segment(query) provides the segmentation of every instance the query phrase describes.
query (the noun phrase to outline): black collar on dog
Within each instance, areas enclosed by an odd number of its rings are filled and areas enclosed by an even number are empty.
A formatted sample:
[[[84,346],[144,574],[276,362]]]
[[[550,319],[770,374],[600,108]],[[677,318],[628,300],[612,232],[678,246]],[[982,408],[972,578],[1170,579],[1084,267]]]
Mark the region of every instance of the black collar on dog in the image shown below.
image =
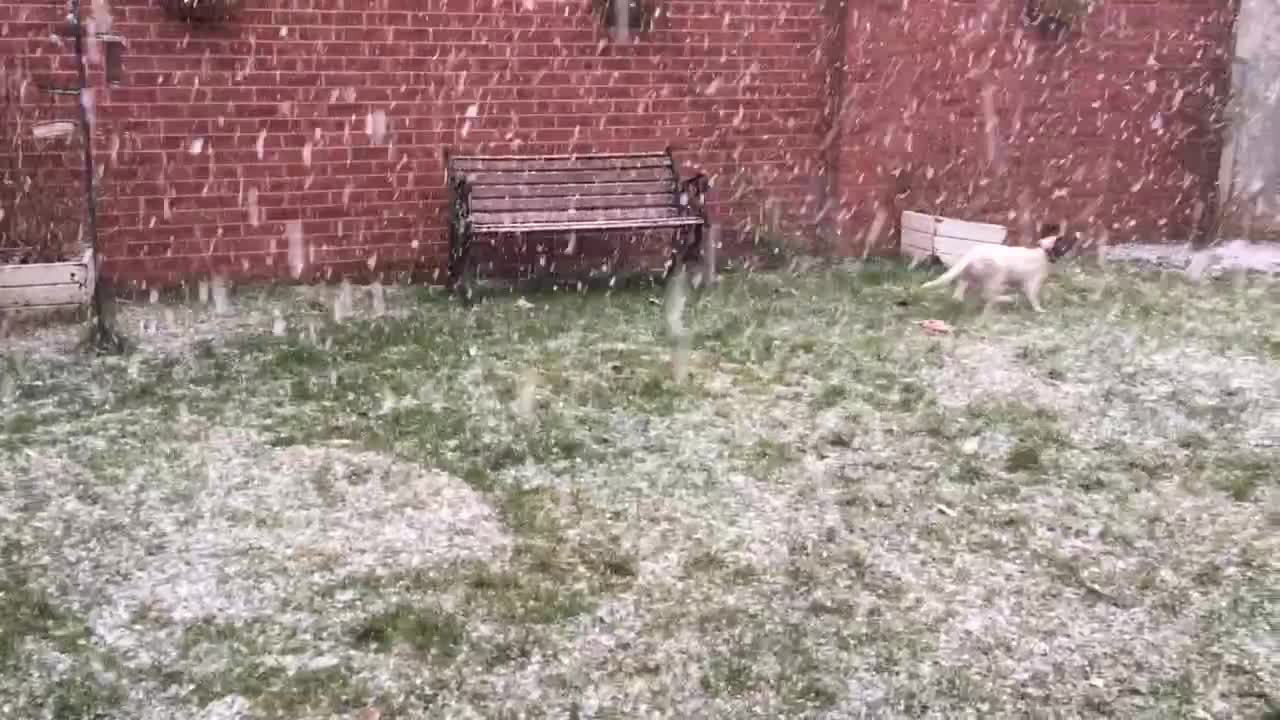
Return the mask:
[[[1073,249],[1076,243],[1076,237],[1073,235],[1061,235],[1050,249],[1045,250],[1048,259],[1051,263],[1055,263]]]

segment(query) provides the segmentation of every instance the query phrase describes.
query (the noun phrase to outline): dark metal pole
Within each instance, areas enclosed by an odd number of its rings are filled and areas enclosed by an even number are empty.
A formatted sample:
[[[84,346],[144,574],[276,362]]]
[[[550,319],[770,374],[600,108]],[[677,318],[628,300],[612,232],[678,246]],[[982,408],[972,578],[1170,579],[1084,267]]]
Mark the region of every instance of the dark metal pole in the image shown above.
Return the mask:
[[[95,174],[92,149],[93,136],[90,113],[87,106],[85,92],[93,93],[89,87],[84,52],[84,27],[81,17],[81,0],[70,0],[70,22],[73,30],[78,78],[78,94],[82,140],[84,145],[83,160],[84,189],[87,207],[87,234],[93,258],[93,286],[92,309],[95,325],[95,343],[98,347],[115,345],[114,335],[107,321],[104,311],[104,285],[101,275],[101,256],[99,249],[97,226]]]

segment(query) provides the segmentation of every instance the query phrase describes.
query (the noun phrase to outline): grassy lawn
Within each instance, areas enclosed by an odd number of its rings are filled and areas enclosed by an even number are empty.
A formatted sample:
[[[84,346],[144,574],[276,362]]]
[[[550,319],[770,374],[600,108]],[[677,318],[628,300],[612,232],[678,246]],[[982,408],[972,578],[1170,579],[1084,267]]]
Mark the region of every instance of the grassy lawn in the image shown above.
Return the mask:
[[[1049,283],[1042,317],[1020,304],[981,322],[940,293],[917,290],[926,273],[878,264],[732,276],[686,300],[687,350],[673,350],[662,290],[639,287],[608,292],[501,295],[467,311],[422,288],[388,288],[384,315],[358,292],[353,316],[335,322],[330,288],[242,290],[223,311],[179,302],[124,307],[123,323],[140,347],[131,357],[90,360],[72,352],[75,328],[45,327],[0,342],[0,717],[28,718],[811,717],[1260,717],[1280,700],[1280,284],[1258,278],[1201,285],[1120,268],[1065,271]],[[953,323],[954,335],[930,336],[916,322],[934,317]]]

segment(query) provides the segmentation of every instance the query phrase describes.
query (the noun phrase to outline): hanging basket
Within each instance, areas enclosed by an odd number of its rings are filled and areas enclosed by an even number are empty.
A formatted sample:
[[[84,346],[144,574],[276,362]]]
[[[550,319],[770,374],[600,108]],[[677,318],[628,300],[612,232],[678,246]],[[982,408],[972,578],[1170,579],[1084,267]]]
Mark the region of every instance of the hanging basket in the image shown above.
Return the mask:
[[[652,0],[592,0],[592,11],[603,23],[610,32],[615,32],[621,29],[618,25],[619,14],[618,5],[622,3],[626,4],[627,31],[632,32],[643,32],[652,30],[655,16],[656,15]]]
[[[242,0],[162,0],[163,5],[168,14],[178,20],[190,22],[219,22],[234,17],[242,5]]]

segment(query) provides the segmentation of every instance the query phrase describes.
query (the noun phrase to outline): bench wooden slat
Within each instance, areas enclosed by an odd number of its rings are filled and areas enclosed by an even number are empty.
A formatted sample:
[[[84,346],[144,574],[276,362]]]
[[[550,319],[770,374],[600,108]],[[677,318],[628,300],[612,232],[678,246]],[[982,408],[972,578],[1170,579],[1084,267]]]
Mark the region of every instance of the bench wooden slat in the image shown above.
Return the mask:
[[[611,220],[625,220],[642,224],[646,221],[661,218],[680,217],[679,209],[671,206],[616,209],[591,209],[571,211],[525,211],[503,212],[473,212],[470,217],[474,225],[497,225],[551,222],[557,222],[569,224]]]
[[[704,223],[700,217],[692,216],[670,217],[638,221],[626,219],[593,221],[589,222],[538,222],[475,226],[474,231],[478,233],[520,233],[558,231],[625,229],[647,229],[695,226]]]
[[[527,155],[475,155],[459,154],[450,156],[450,162],[467,159],[502,160],[558,160],[591,159],[641,158],[656,157],[667,157],[667,152],[640,152],[638,153],[570,153]]]
[[[605,184],[585,183],[554,183],[531,185],[503,185],[499,186],[477,185],[471,187],[471,196],[474,204],[475,200],[489,198],[603,196],[671,193],[674,189],[672,180],[654,181],[622,182]]]
[[[664,155],[655,156],[607,158],[593,157],[570,158],[502,159],[475,157],[461,157],[454,160],[452,164],[456,171],[469,173],[479,171],[535,171],[596,170],[639,169],[648,168],[672,168],[671,159]]]
[[[655,207],[670,207],[672,203],[672,193],[563,196],[525,198],[519,197],[501,197],[473,199],[471,203],[472,213],[527,211],[556,211],[567,212],[571,210]]]
[[[670,182],[674,181],[672,170],[656,167],[639,169],[603,169],[540,171],[479,171],[463,173],[468,182],[475,186],[488,185],[523,185],[557,183],[612,183],[665,180]]]

